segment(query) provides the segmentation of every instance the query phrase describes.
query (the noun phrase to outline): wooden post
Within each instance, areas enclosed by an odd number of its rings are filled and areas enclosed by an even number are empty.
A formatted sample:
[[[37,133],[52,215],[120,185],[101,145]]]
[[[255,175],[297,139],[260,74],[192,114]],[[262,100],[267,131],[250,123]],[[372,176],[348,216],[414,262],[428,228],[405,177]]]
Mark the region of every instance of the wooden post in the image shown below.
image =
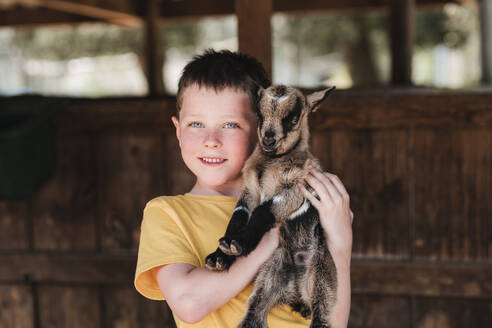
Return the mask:
[[[149,90],[149,96],[155,96],[164,92],[164,84],[162,74],[163,56],[161,46],[159,31],[159,21],[160,13],[159,6],[160,0],[147,0],[146,5],[145,30],[146,34],[145,39],[146,42],[145,47],[145,67]]]
[[[487,84],[492,83],[492,0],[480,0],[480,14],[481,36],[481,46],[482,68],[482,83]]]
[[[392,85],[411,85],[412,67],[413,39],[414,35],[414,16],[415,0],[390,0],[390,29],[389,33],[390,35],[391,51],[392,65],[391,69],[392,73],[391,80]]]
[[[235,0],[235,10],[238,21],[238,48],[240,52],[244,52],[257,58],[264,66],[270,77],[272,77],[272,54],[271,31],[271,22],[270,24],[273,2],[273,0]]]

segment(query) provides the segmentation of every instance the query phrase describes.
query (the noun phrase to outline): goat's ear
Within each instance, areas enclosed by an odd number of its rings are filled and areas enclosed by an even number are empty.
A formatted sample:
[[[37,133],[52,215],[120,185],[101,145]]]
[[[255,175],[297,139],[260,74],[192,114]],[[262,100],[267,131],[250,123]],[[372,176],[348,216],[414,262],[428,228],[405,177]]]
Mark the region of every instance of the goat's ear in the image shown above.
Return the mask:
[[[265,90],[262,86],[258,85],[257,95],[257,99],[259,100],[263,97]]]
[[[307,96],[307,102],[311,110],[311,112],[315,112],[324,99],[335,89],[334,85],[333,87],[328,88],[317,91],[312,93]]]

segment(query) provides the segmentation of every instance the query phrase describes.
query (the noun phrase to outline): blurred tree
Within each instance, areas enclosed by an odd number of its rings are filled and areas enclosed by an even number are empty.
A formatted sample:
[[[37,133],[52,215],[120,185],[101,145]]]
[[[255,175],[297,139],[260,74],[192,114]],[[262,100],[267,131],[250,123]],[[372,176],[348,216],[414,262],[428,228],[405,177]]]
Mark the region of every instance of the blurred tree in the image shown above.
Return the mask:
[[[277,35],[281,42],[289,43],[295,48],[294,65],[298,82],[303,66],[302,59],[340,51],[349,70],[354,86],[378,85],[382,83],[381,70],[377,65],[377,58],[382,56],[382,52],[387,52],[388,40],[382,40],[374,35],[387,34],[387,16],[379,13],[368,13],[355,15],[288,15],[285,27],[276,31]],[[415,46],[425,48],[443,44],[449,47],[460,47],[465,44],[473,29],[475,11],[467,7],[456,5],[447,5],[444,10],[440,8],[429,10],[418,10],[416,16]]]

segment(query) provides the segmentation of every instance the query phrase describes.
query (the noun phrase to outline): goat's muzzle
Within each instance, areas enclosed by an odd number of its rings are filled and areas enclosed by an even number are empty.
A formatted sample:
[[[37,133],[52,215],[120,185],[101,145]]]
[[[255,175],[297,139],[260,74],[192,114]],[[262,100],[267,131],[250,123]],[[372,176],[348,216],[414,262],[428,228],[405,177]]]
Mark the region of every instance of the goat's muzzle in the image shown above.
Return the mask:
[[[264,145],[266,149],[271,149],[275,144],[275,139],[271,137],[264,137],[262,141],[263,147]]]

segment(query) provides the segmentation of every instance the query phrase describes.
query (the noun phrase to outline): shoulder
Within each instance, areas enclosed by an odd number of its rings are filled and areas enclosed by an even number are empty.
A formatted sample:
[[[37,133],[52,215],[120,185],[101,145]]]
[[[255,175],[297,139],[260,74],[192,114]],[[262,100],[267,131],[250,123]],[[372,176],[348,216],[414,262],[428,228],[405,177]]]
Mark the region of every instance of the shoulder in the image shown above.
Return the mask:
[[[151,222],[162,221],[168,221],[170,220],[175,221],[178,216],[179,209],[178,211],[180,200],[180,196],[159,196],[152,199],[147,202],[144,208],[143,213],[143,221]]]
[[[177,195],[173,196],[159,196],[152,199],[147,202],[144,209],[145,210],[149,208],[160,208],[163,210],[171,210],[174,208],[178,207],[185,202],[186,202],[185,197],[182,195]]]

